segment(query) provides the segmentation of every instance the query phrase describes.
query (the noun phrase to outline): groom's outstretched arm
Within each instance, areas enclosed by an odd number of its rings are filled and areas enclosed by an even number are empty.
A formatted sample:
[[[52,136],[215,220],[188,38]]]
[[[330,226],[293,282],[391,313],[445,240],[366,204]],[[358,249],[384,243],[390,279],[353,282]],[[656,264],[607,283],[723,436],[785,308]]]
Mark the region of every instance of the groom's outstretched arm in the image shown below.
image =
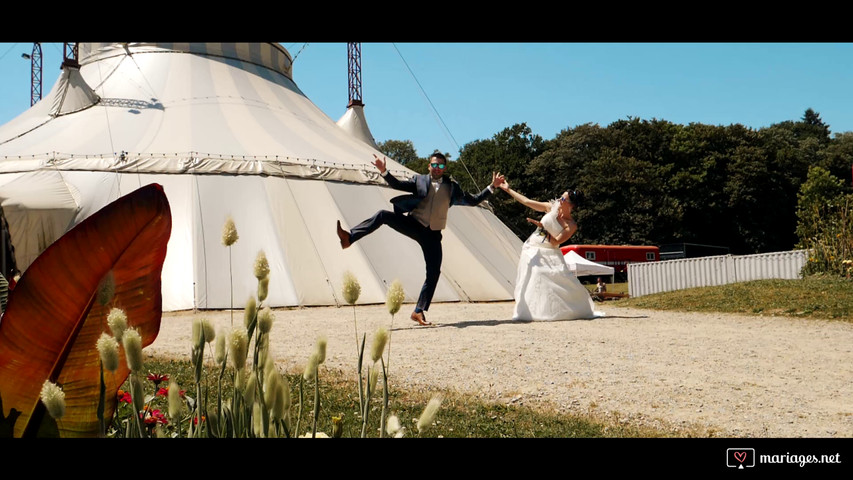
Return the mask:
[[[374,154],[375,161],[372,164],[377,167],[382,177],[389,185],[391,187],[398,190],[406,191],[412,193],[416,193],[416,185],[413,179],[402,181],[399,180],[390,173],[386,168],[386,161],[384,158],[380,158]]]

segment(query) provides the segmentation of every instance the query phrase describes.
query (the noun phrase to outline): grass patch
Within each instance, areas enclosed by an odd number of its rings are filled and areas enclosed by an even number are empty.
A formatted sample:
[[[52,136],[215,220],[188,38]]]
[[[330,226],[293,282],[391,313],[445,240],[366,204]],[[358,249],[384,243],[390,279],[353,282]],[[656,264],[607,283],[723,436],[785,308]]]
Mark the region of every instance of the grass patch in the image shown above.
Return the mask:
[[[845,321],[853,321],[853,280],[829,277],[810,276],[803,279],[789,280],[761,280],[710,287],[694,288],[655,294],[621,300],[619,305],[623,306],[649,309],[706,312],[720,312],[759,315],[770,315],[811,318],[837,319]]]
[[[631,438],[703,436],[697,431],[654,428],[606,418],[592,412],[588,415],[570,415],[533,407],[482,402],[475,397],[454,392],[442,392],[443,400],[433,425],[419,434],[416,425],[417,421],[434,391],[426,392],[401,391],[394,389],[392,377],[389,404],[390,412],[397,415],[406,430],[406,437],[483,438]],[[356,382],[343,372],[331,372],[320,368],[320,413],[318,417],[318,431],[331,433],[332,427],[331,416],[342,417],[343,438],[359,438],[361,431],[361,419]],[[149,358],[145,362],[145,370],[155,373],[167,374],[191,395],[193,372],[190,362]],[[372,398],[367,437],[378,438],[381,410],[381,395]],[[306,386],[305,403],[299,435],[305,434],[310,428],[313,405],[313,389]],[[291,414],[295,420],[298,411],[300,374],[287,374],[286,378],[291,382],[292,402]],[[129,418],[131,407],[127,404],[122,404],[117,414],[112,436],[122,436],[121,430]],[[205,376],[209,392],[209,409],[216,404],[216,378],[213,374]],[[167,409],[165,397],[155,397],[149,409]],[[223,395],[231,395],[231,381],[223,383]],[[176,425],[166,425],[166,431],[170,436],[177,431]],[[181,430],[185,433],[187,429],[186,422]],[[149,384],[146,388],[150,390],[154,387]],[[126,383],[123,390],[130,388]]]

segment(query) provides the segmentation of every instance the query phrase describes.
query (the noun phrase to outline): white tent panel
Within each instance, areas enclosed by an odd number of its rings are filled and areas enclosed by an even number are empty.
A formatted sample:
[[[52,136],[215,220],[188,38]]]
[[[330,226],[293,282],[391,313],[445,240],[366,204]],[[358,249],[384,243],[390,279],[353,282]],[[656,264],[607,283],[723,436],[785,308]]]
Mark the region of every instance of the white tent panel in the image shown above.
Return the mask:
[[[272,219],[281,242],[280,247],[284,256],[291,278],[298,279],[294,284],[299,305],[324,305],[335,304],[335,296],[323,266],[320,254],[306,226],[306,220],[297,202],[291,183],[311,182],[304,180],[269,177],[264,179],[269,204],[275,206],[271,211]]]
[[[322,254],[321,259],[322,265],[338,304],[345,304],[342,294],[343,276],[348,270],[356,277],[361,287],[361,293],[358,300],[359,304],[385,302],[385,290],[372,267],[369,259],[361,249],[353,247],[345,250],[341,249],[338,237],[335,233],[335,220],[343,216],[341,209],[344,205],[335,197],[340,193],[334,188],[340,184],[329,182],[303,181],[291,181],[290,184],[305,222],[307,229],[317,248]],[[361,193],[369,198],[370,187]]]
[[[21,270],[27,268],[41,252],[68,230],[72,225],[80,203],[80,196],[76,189],[64,180],[61,172],[52,170],[41,170],[21,175],[0,187],[0,204],[9,225],[9,231],[12,243],[15,247],[17,267]]]
[[[227,308],[231,306],[230,282],[233,288],[234,307],[242,307],[249,296],[257,293],[257,280],[254,276],[254,262],[259,252],[264,251],[270,267],[269,303],[279,305],[297,305],[296,293],[281,250],[279,240],[271,211],[275,206],[268,204],[262,176],[244,176],[196,175],[195,180],[195,198],[197,205],[194,211],[196,229],[194,238],[197,253],[196,276],[198,308]],[[230,249],[222,245],[222,229],[229,215],[233,218],[240,238]]]

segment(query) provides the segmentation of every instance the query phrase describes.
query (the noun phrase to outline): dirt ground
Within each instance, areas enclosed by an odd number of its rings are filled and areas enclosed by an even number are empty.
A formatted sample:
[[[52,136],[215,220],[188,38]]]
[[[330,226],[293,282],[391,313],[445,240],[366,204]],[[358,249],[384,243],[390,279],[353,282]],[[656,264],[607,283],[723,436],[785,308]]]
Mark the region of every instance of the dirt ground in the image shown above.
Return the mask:
[[[301,373],[319,335],[328,338],[326,368],[344,372],[356,370],[356,334],[367,333],[367,351],[374,331],[381,326],[392,327],[389,380],[400,389],[428,390],[438,388],[476,395],[483,400],[582,414],[592,414],[615,421],[655,426],[690,435],[726,437],[853,437],[853,324],[847,322],[766,316],[663,312],[618,307],[618,301],[596,305],[607,316],[590,320],[543,322],[512,321],[512,302],[434,304],[427,316],[436,326],[421,327],[407,317],[411,306],[406,304],[392,321],[384,305],[349,307],[321,307],[274,310],[276,320],[272,331],[273,353],[282,369]],[[149,355],[189,359],[192,312],[164,314],[158,339],[144,351]],[[195,314],[209,318],[218,327],[231,328],[231,311],[211,311]],[[234,311],[234,324],[243,324],[242,311]]]

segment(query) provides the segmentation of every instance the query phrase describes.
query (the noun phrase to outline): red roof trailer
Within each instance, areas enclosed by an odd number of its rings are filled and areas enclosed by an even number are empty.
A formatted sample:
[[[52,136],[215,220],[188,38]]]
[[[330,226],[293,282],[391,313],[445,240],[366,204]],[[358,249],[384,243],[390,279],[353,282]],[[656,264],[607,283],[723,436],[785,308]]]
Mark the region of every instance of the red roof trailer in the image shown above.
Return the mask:
[[[660,260],[660,255],[659,248],[655,246],[626,246],[604,245],[567,245],[560,248],[564,255],[569,251],[573,251],[577,254],[586,259],[597,263],[613,267],[616,273],[627,273],[627,263],[653,262]]]

